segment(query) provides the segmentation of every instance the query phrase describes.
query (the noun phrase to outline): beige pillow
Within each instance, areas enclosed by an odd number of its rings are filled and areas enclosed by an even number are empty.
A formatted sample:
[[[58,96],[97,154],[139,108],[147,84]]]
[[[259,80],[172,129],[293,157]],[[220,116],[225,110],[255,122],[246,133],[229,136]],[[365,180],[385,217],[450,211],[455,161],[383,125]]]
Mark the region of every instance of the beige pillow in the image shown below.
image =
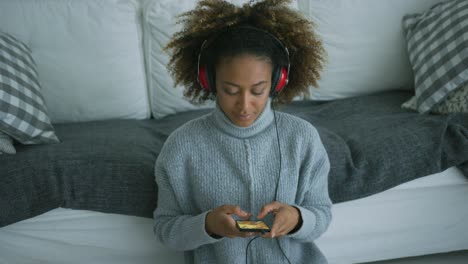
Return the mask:
[[[455,90],[448,94],[446,98],[438,105],[433,108],[432,113],[441,114],[455,113],[456,112],[468,113],[468,84],[462,87]]]

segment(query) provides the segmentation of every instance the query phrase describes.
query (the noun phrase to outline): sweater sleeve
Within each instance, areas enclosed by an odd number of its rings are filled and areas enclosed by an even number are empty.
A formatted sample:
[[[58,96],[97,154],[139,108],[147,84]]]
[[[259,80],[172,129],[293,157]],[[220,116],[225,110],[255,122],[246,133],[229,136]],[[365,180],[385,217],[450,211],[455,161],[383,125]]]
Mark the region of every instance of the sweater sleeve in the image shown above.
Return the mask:
[[[217,242],[223,239],[217,239],[211,236],[206,232],[205,225],[206,216],[209,211],[203,212],[197,215],[188,215],[183,213],[182,209],[179,205],[176,196],[162,162],[156,162],[155,175],[158,188],[158,198],[157,207],[154,212],[154,232],[159,241],[173,250],[182,251],[193,250],[203,245]]]
[[[301,227],[295,232],[287,236],[304,242],[312,242],[327,230],[332,218],[331,211],[332,202],[329,197],[328,188],[328,177],[330,166],[328,156],[316,130],[312,142],[306,153],[306,157],[303,162],[304,164],[300,174],[305,187],[299,190],[299,194],[295,206],[299,209],[303,222]]]

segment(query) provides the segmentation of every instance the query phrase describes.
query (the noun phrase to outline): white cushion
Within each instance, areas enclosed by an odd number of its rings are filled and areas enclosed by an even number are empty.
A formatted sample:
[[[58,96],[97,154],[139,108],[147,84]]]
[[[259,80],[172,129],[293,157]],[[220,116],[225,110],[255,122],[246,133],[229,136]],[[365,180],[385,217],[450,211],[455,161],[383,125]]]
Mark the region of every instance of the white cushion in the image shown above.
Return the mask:
[[[152,113],[155,118],[161,118],[167,115],[190,110],[211,107],[215,105],[211,102],[201,106],[194,106],[183,97],[184,88],[181,86],[174,88],[174,82],[166,67],[169,60],[169,55],[162,51],[172,35],[181,29],[181,25],[176,25],[176,16],[186,11],[193,9],[196,5],[197,1],[189,0],[173,1],[175,0],[150,0],[145,4],[143,16],[144,45],[147,67],[148,83]],[[228,1],[240,6],[249,0],[230,0]],[[293,1],[290,6],[297,9],[297,1]]]
[[[82,0],[78,1],[70,0],[7,0],[0,2],[0,30],[13,35],[28,45],[36,62],[43,95],[53,123],[120,118],[144,119],[150,117],[149,102],[146,85],[141,36],[141,22],[138,10],[138,3],[134,1],[118,0]]]
[[[319,83],[319,89],[311,88],[312,99],[328,100],[362,95],[382,91],[400,89],[413,90],[413,75],[406,49],[406,42],[403,35],[402,19],[405,14],[424,11],[441,0],[299,0],[299,7],[316,25],[316,29],[324,44],[328,60]]]

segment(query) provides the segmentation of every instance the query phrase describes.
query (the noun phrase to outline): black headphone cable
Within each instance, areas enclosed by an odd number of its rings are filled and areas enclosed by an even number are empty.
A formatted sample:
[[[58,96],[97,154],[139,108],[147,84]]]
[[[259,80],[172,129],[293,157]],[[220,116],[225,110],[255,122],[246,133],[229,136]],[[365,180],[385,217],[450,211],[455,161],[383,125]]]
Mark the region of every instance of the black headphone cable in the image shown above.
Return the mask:
[[[278,188],[280,181],[281,172],[282,166],[282,155],[278,129],[277,125],[276,110],[275,111],[273,101],[271,104],[274,116],[275,130],[276,130],[277,140],[279,155],[279,167],[277,183],[275,189],[275,200],[277,200],[278,196]],[[285,253],[278,240],[278,238],[273,238],[276,240],[277,244],[281,251],[284,257],[285,257],[289,264],[293,264],[291,262]],[[248,251],[250,244],[256,239],[261,237],[257,236],[249,241],[246,248],[246,264],[248,264]]]

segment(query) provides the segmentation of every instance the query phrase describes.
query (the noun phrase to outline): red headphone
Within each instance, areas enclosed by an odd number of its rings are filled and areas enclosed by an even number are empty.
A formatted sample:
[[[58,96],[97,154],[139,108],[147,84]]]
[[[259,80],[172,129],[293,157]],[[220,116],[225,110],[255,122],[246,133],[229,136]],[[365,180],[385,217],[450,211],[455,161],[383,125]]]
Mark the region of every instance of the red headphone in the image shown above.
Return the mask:
[[[272,86],[270,92],[270,97],[274,97],[278,95],[288,83],[290,65],[289,58],[289,52],[288,50],[279,39],[272,34],[264,30],[255,27],[249,26],[240,26],[238,27],[253,29],[265,33],[269,35],[278,42],[285,52],[288,62],[287,66],[275,66],[272,73]],[[205,40],[202,45],[200,51],[198,58],[198,77],[197,79],[203,90],[207,92],[211,92],[215,91],[215,85],[214,70],[212,66],[206,64],[202,65],[200,63],[202,52],[206,47],[205,46],[207,41]]]

